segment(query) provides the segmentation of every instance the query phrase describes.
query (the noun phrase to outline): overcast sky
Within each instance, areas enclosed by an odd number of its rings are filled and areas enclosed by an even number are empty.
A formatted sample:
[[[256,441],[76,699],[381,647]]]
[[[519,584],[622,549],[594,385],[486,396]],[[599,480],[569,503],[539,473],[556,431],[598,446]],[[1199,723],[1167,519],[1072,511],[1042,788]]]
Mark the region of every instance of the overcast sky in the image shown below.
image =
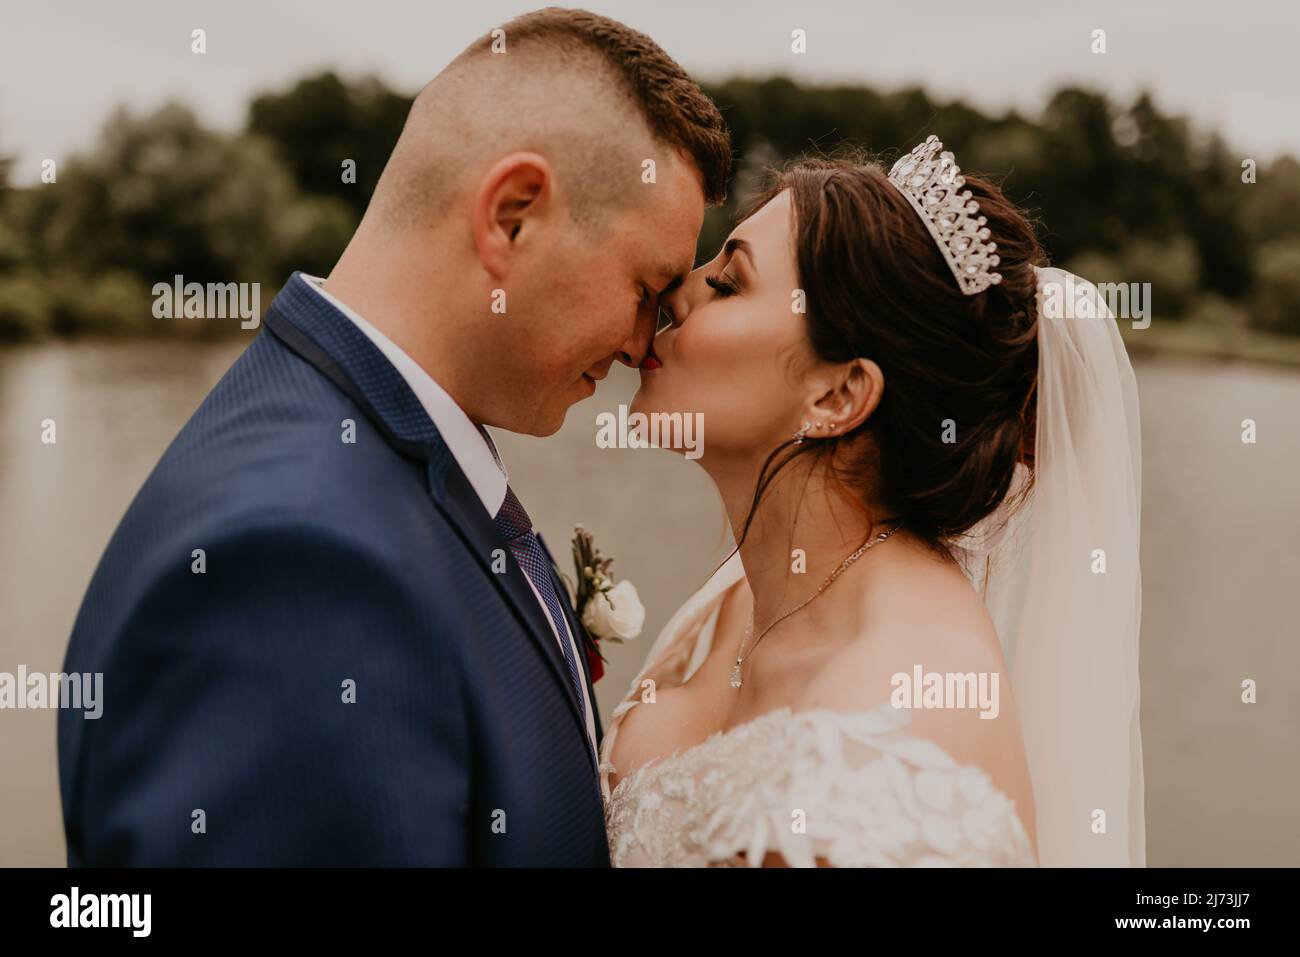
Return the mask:
[[[1299,154],[1300,5],[1291,0],[980,0],[976,2],[847,0],[802,3],[791,0],[595,0],[584,5],[646,31],[689,70],[705,78],[782,72],[801,79],[864,82],[886,89],[918,82],[940,97],[961,96],[993,111],[1016,106],[1035,114],[1047,93],[1066,81],[1088,84],[1125,99],[1141,88],[1151,89],[1164,110],[1189,114],[1204,128],[1219,129],[1242,155],[1265,160],[1283,151]],[[174,97],[186,101],[214,126],[233,129],[243,122],[250,95],[326,67],[352,75],[372,71],[400,90],[415,91],[478,34],[539,3],[457,0],[0,0],[0,153],[17,155],[16,181],[32,182],[44,157],[60,158],[91,143],[111,108],[120,102],[144,110]],[[207,30],[208,51],[201,57],[190,52],[190,33],[196,26]],[[807,31],[807,54],[791,53],[791,30]],[[1107,53],[1090,53],[1091,32],[1106,30]]]

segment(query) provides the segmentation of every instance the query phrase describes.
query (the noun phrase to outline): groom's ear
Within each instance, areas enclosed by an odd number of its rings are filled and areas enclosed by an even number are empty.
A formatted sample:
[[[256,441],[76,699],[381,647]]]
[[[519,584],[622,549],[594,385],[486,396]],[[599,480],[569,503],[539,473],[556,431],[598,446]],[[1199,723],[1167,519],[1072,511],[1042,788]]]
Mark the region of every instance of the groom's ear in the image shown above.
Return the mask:
[[[472,209],[472,226],[475,245],[483,267],[493,278],[504,278],[509,271],[512,257],[522,243],[526,242],[550,209],[553,192],[553,170],[545,158],[536,153],[520,152],[505,156],[492,166],[480,181]]]
[[[883,396],[884,384],[883,372],[873,360],[862,358],[856,358],[850,361],[830,367],[830,376],[818,384],[818,394],[814,402],[815,418],[810,418],[809,422],[820,422],[823,426],[816,435],[823,437],[846,434],[854,430],[874,412]]]

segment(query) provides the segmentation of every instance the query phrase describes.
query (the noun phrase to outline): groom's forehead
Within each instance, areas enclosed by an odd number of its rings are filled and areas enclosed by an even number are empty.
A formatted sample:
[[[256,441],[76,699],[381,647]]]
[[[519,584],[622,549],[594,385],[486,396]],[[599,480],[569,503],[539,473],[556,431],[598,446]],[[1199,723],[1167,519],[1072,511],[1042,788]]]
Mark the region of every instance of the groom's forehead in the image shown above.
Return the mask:
[[[694,269],[700,222],[679,222],[668,228],[649,232],[642,238],[649,246],[648,252],[652,258],[652,269],[661,286],[677,285]]]
[[[655,280],[660,287],[685,278],[693,269],[698,235],[698,225],[680,219],[675,222],[646,222],[624,234],[625,243],[621,243],[629,256],[629,264],[642,273],[643,278]]]
[[[617,242],[628,258],[628,263],[646,281],[654,280],[659,288],[685,277],[693,270],[698,236],[703,224],[705,206],[702,189],[696,181],[681,178],[681,171],[675,169],[673,177],[661,177],[659,184],[639,187],[647,191],[643,199],[623,211],[621,222],[615,226]]]
[[[679,161],[668,167],[658,183],[640,187],[648,192],[641,204],[643,235],[657,251],[662,277],[665,281],[693,268],[697,239],[704,221],[705,203],[698,172],[690,165]]]

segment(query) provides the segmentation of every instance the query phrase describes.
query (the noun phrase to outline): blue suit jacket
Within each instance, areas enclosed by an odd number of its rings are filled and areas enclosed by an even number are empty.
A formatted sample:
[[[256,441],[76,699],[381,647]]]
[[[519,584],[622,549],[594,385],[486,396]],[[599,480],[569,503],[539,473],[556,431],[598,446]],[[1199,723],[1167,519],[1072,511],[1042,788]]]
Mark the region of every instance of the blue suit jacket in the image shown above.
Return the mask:
[[[64,670],[103,673],[103,717],[90,721],[74,710],[59,714],[59,763],[69,863],[78,865],[609,865],[597,774],[582,714],[543,611],[471,486],[405,381],[364,334],[294,275],[265,316],[265,328],[204,401],[153,470],[113,536],[89,587],[73,631]],[[355,444],[342,441],[346,419],[355,422]]]

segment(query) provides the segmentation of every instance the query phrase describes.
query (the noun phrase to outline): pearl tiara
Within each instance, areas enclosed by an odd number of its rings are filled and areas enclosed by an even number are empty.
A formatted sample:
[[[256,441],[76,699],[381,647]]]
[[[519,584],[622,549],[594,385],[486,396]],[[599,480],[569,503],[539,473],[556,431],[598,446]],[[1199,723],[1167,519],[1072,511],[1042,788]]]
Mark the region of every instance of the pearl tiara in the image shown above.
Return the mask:
[[[988,241],[990,233],[970,190],[960,191],[965,181],[952,153],[944,150],[942,142],[935,135],[931,135],[895,163],[888,176],[890,181],[912,205],[929,231],[953,273],[962,292],[971,296],[1001,282],[1001,274],[990,270],[1001,261],[995,253],[997,243]]]

